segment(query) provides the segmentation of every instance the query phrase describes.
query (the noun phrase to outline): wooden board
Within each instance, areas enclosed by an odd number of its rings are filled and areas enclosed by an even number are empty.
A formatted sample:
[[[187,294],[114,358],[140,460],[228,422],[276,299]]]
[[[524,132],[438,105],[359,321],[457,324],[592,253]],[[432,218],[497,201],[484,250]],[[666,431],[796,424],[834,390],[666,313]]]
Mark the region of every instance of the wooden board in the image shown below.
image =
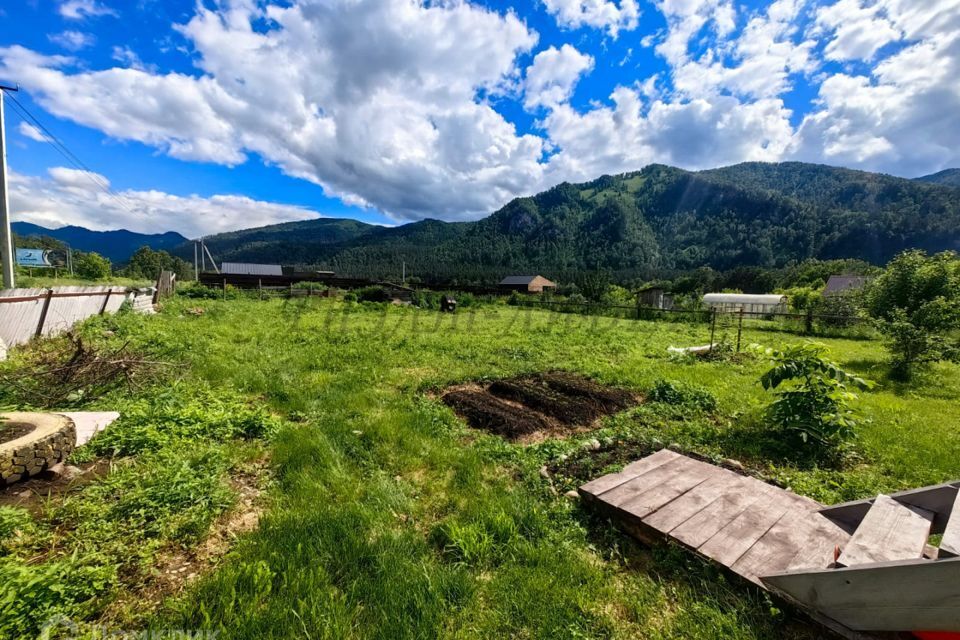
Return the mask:
[[[888,494],[896,501],[921,508],[936,513],[931,532],[935,534],[943,533],[951,510],[958,493],[959,481]],[[843,503],[826,507],[821,510],[822,514],[846,527],[850,533],[854,531],[868,512],[876,497],[871,497],[866,499]]]
[[[952,556],[960,556],[960,492],[958,492],[953,505],[952,510],[950,515],[941,540],[939,553],[941,557]]]
[[[725,566],[730,567],[768,532],[788,511],[790,504],[774,491],[766,491],[764,496],[749,506],[745,510],[699,547],[698,551]]]
[[[844,549],[838,561],[839,565],[848,567],[872,563],[921,558],[931,529],[934,513],[916,507],[905,505],[885,495],[879,495]]]
[[[668,533],[694,516],[731,489],[741,486],[735,473],[711,466],[711,475],[695,487],[670,503],[669,508],[661,508],[644,520],[645,524],[662,533]]]
[[[851,629],[861,631],[960,631],[960,558],[933,561],[921,559],[802,573],[785,573],[762,577],[764,584],[802,606],[810,608]]]
[[[747,508],[766,494],[753,490],[747,485],[746,479],[738,478],[735,483],[731,483],[728,491],[671,531],[670,536],[695,549],[705,543],[730,522],[741,514]]]
[[[681,456],[677,458],[633,478],[600,495],[601,500],[608,505],[618,508],[673,477],[687,475],[696,461]]]
[[[606,492],[633,478],[668,462],[678,459],[680,455],[667,449],[663,449],[647,457],[629,464],[620,472],[606,475],[585,484],[579,488],[580,494],[589,497],[594,497]]]

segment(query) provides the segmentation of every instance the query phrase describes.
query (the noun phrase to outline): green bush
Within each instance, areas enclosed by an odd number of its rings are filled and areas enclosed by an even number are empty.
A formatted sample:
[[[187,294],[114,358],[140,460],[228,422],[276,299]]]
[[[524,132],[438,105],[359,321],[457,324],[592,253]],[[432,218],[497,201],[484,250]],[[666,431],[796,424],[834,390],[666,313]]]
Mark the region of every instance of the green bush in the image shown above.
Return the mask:
[[[907,251],[897,256],[871,285],[865,295],[866,308],[884,335],[891,355],[891,367],[894,378],[909,380],[916,368],[941,360],[956,360],[960,354],[960,346],[954,334],[960,327],[960,260],[955,252],[944,252],[930,257],[924,251]]]
[[[857,415],[849,405],[858,397],[853,389],[864,390],[872,388],[873,382],[850,374],[825,357],[825,346],[813,343],[805,343],[778,350],[769,349],[764,352],[774,366],[761,376],[760,382],[765,390],[776,390],[777,398],[766,410],[769,421],[799,443],[810,444],[824,448],[840,447],[856,436]]]
[[[389,293],[385,288],[377,286],[371,286],[356,290],[355,294],[360,302],[374,302],[381,303],[390,301],[391,297]]]
[[[0,545],[17,531],[26,531],[31,529],[33,525],[33,521],[28,511],[22,508],[3,505],[0,508]]]
[[[695,409],[706,412],[711,412],[717,410],[717,399],[707,390],[684,383],[666,380],[658,380],[647,394],[648,401]]]

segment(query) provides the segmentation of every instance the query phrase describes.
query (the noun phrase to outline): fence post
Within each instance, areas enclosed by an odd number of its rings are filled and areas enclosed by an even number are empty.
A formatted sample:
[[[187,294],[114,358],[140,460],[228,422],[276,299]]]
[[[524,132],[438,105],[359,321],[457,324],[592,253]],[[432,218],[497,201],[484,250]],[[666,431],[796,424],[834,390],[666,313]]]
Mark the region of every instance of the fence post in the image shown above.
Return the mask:
[[[222,291],[223,299],[225,302],[227,295],[227,282],[226,278],[223,278]]]
[[[805,326],[805,331],[807,335],[813,334],[813,312],[812,308],[808,308],[806,313]]]
[[[710,351],[712,352],[714,348],[715,336],[716,321],[717,315],[717,309],[713,308],[711,311],[711,322],[710,345]]]
[[[742,330],[743,326],[744,312],[742,308],[740,310],[738,327],[737,342],[736,352],[740,354],[741,346],[741,342]]]
[[[47,292],[44,301],[35,335],[39,338],[42,334],[45,322],[54,292],[52,288],[47,290]]]
[[[112,293],[112,287],[106,293],[103,303],[99,311],[99,315],[103,315],[106,311],[110,297]]]
[[[262,279],[258,277],[258,292],[259,298],[262,302],[263,299],[262,286]]]

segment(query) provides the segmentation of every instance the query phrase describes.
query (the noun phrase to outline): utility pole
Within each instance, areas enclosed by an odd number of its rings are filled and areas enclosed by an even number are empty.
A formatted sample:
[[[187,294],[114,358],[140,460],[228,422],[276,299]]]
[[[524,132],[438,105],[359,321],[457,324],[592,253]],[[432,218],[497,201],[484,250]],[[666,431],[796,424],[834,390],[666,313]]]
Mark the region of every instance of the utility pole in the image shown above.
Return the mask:
[[[20,86],[12,86],[0,84],[0,261],[2,261],[2,284],[4,288],[15,288],[14,255],[9,213],[9,201],[7,175],[7,159],[5,135],[4,110],[4,96],[7,91],[17,92]]]
[[[197,241],[194,241],[194,263],[195,281],[199,282],[198,259],[198,245]]]

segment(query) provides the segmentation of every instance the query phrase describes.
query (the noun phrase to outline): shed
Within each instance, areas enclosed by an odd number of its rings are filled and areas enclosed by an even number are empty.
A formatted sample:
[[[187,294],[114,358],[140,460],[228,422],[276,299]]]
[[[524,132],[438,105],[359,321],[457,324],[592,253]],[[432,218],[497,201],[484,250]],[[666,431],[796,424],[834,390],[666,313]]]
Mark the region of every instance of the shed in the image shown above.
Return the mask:
[[[828,297],[846,296],[857,293],[863,289],[873,278],[867,276],[845,275],[831,275],[827,282],[823,291],[823,296]]]
[[[539,275],[533,275],[531,276],[510,276],[506,277],[499,283],[498,288],[504,290],[532,293],[540,293],[547,289],[553,289],[557,287],[555,283]]]
[[[779,294],[760,294],[709,293],[703,296],[703,302],[708,308],[725,312],[766,313],[785,313],[787,309],[787,298]]]
[[[221,273],[227,275],[246,275],[269,276],[283,276],[283,271],[281,265],[246,263],[241,263],[223,262],[221,266]]]

